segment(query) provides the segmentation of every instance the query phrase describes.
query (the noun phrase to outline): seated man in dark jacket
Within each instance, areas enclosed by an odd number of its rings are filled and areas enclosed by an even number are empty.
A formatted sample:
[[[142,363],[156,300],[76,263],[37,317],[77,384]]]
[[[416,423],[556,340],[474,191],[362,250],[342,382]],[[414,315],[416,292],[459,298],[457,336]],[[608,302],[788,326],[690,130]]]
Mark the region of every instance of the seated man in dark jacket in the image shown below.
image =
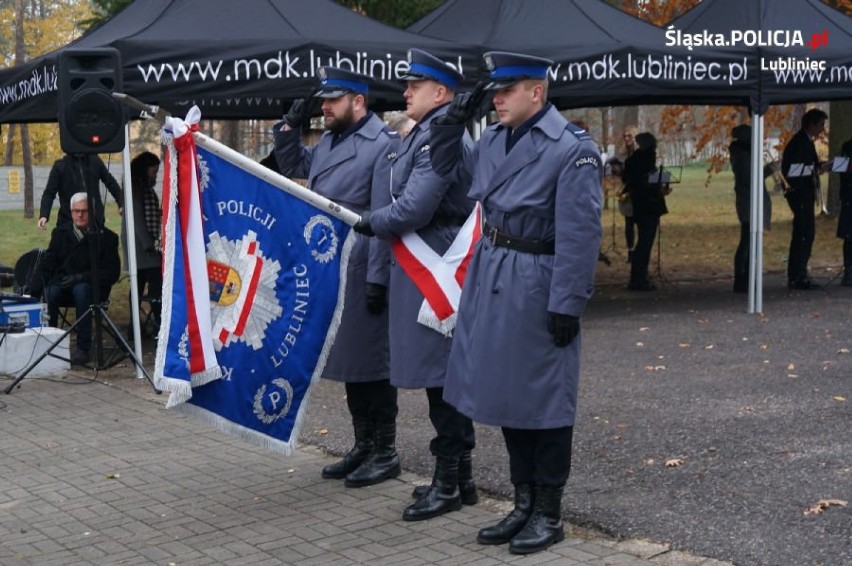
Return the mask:
[[[50,326],[57,326],[60,305],[74,304],[78,319],[93,304],[91,245],[100,247],[96,254],[98,271],[98,296],[100,300],[106,300],[114,283],[118,280],[120,272],[120,261],[118,251],[118,236],[106,228],[101,229],[99,239],[94,231],[90,231],[90,224],[87,194],[79,191],[70,198],[71,223],[58,226],[53,230],[50,243],[41,264],[41,280],[45,282],[45,295],[47,300]],[[92,323],[90,318],[77,326],[77,345],[71,357],[71,364],[81,365],[87,363],[90,358]]]

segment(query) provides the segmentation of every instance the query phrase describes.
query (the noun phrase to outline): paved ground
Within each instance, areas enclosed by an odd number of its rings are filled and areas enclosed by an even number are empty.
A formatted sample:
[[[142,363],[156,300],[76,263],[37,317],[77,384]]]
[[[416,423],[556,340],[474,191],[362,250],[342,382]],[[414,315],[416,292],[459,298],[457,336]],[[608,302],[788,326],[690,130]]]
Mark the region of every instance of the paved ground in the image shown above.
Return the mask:
[[[672,564],[708,566],[721,563],[670,551],[668,546],[634,541],[618,542],[574,528],[565,542],[533,557],[510,556],[505,547],[484,547],[474,542],[475,531],[496,521],[506,509],[505,502],[488,501],[430,521],[409,524],[400,520],[401,510],[410,502],[411,485],[424,479],[409,473],[373,488],[347,489],[339,481],[320,480],[320,469],[330,458],[310,447],[287,459],[220,434],[164,408],[143,383],[130,377],[109,379],[112,385],[70,373],[56,380],[28,379],[9,396],[2,396],[2,441],[0,448],[0,565],[32,565],[252,565],[399,565],[456,564],[474,565],[525,564],[646,566]]]
[[[852,307],[852,289],[831,285],[823,291],[788,294],[781,273],[766,277],[763,316],[746,314],[747,297],[730,292],[730,280],[662,285],[656,293],[635,293],[613,286],[599,288],[583,321],[583,370],[572,474],[567,485],[564,512],[569,521],[624,538],[640,538],[671,544],[673,548],[747,566],[825,565],[852,564]],[[352,441],[341,387],[323,383],[313,394],[304,441],[341,453]],[[430,431],[423,392],[411,391],[401,395],[400,447],[405,467],[428,477],[433,463],[427,449]],[[509,496],[508,465],[499,430],[479,426],[474,470],[480,486],[504,498]],[[833,506],[818,514],[803,513],[821,500],[848,501],[847,507]],[[817,280],[829,282],[829,274],[816,273]]]
[[[765,566],[852,564],[852,506],[832,505],[820,513],[804,514],[821,500],[852,500],[852,442],[851,438],[852,290],[831,286],[820,292],[788,294],[778,279],[767,280],[764,315],[745,315],[745,297],[729,293],[729,282],[666,285],[657,293],[629,293],[617,287],[601,287],[584,320],[584,369],[572,475],[565,497],[564,513],[571,522],[569,539],[549,552],[523,558],[509,556],[505,548],[480,547],[473,540],[477,529],[499,519],[508,493],[507,465],[499,431],[479,426],[475,465],[476,480],[495,500],[432,521],[410,524],[398,520],[412,485],[431,475],[430,433],[423,392],[402,391],[398,444],[406,472],[399,481],[356,491],[318,478],[326,453],[348,449],[351,434],[340,384],[321,383],[314,392],[303,436],[306,448],[288,460],[222,435],[162,408],[164,402],[126,368],[101,374],[93,384],[88,373],[71,374],[57,381],[27,380],[12,395],[0,397],[0,564],[543,564],[733,564]]]

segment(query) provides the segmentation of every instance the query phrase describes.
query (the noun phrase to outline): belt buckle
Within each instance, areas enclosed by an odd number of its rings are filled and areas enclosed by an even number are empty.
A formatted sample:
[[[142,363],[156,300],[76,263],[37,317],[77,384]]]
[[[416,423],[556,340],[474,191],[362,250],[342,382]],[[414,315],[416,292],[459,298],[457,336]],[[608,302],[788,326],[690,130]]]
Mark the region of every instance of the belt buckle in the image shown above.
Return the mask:
[[[497,236],[498,232],[496,228],[492,227],[489,227],[490,233],[489,233],[487,238],[493,246],[496,246]]]

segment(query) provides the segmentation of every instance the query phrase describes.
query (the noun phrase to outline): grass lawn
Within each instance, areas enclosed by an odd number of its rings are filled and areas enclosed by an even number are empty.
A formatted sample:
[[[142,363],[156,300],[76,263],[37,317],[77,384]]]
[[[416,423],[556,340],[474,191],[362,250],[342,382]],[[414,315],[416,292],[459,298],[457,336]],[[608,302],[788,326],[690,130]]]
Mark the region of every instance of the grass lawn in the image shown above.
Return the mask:
[[[681,183],[675,185],[667,200],[670,213],[662,218],[660,255],[663,275],[672,280],[699,278],[731,278],[733,255],[738,242],[739,230],[734,207],[733,178],[730,171],[724,171],[713,177],[710,187],[705,187],[706,169],[702,164],[684,167]],[[37,229],[36,219],[25,219],[22,211],[0,211],[0,221],[6,235],[0,242],[0,262],[12,266],[22,253],[35,247],[47,247],[51,231]],[[626,284],[629,278],[629,265],[625,263],[624,224],[623,219],[611,202],[602,219],[604,234],[602,246],[611,260],[611,265],[598,264],[597,279],[600,284]],[[764,267],[766,271],[783,272],[786,268],[792,216],[781,193],[772,193],[772,230],[764,233]],[[810,265],[813,271],[842,268],[840,241],[835,237],[836,219],[818,217],[816,238]],[[129,322],[128,300],[129,282],[125,273],[111,293],[110,316],[120,328]],[[120,235],[121,220],[114,202],[107,204],[106,226]],[[651,272],[656,271],[656,248],[652,256]]]

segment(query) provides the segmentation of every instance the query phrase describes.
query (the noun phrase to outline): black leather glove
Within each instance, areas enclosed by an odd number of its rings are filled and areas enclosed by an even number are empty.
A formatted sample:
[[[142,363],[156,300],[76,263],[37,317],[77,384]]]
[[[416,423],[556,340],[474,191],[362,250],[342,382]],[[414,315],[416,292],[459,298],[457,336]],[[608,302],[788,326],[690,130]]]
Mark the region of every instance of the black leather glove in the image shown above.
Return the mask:
[[[463,124],[475,117],[486,94],[484,87],[487,85],[486,81],[480,81],[470,93],[457,93],[448,108],[447,113],[435,120],[436,123],[442,125],[456,125]]]
[[[301,128],[309,125],[311,116],[316,110],[319,104],[321,104],[320,99],[313,96],[314,92],[306,99],[295,99],[291,105],[284,119],[291,128]]]
[[[555,346],[560,348],[569,345],[579,332],[580,328],[580,322],[579,318],[571,315],[548,312],[548,331],[552,334]]]
[[[377,315],[382,314],[385,310],[387,306],[387,289],[384,285],[372,283],[366,283],[366,304],[367,310],[370,314]]]
[[[367,236],[375,236],[370,223],[370,211],[365,211],[357,223],[353,225],[353,229],[358,233],[363,234]]]
[[[63,288],[70,288],[83,280],[83,274],[70,274],[62,277],[59,281],[59,286]]]

